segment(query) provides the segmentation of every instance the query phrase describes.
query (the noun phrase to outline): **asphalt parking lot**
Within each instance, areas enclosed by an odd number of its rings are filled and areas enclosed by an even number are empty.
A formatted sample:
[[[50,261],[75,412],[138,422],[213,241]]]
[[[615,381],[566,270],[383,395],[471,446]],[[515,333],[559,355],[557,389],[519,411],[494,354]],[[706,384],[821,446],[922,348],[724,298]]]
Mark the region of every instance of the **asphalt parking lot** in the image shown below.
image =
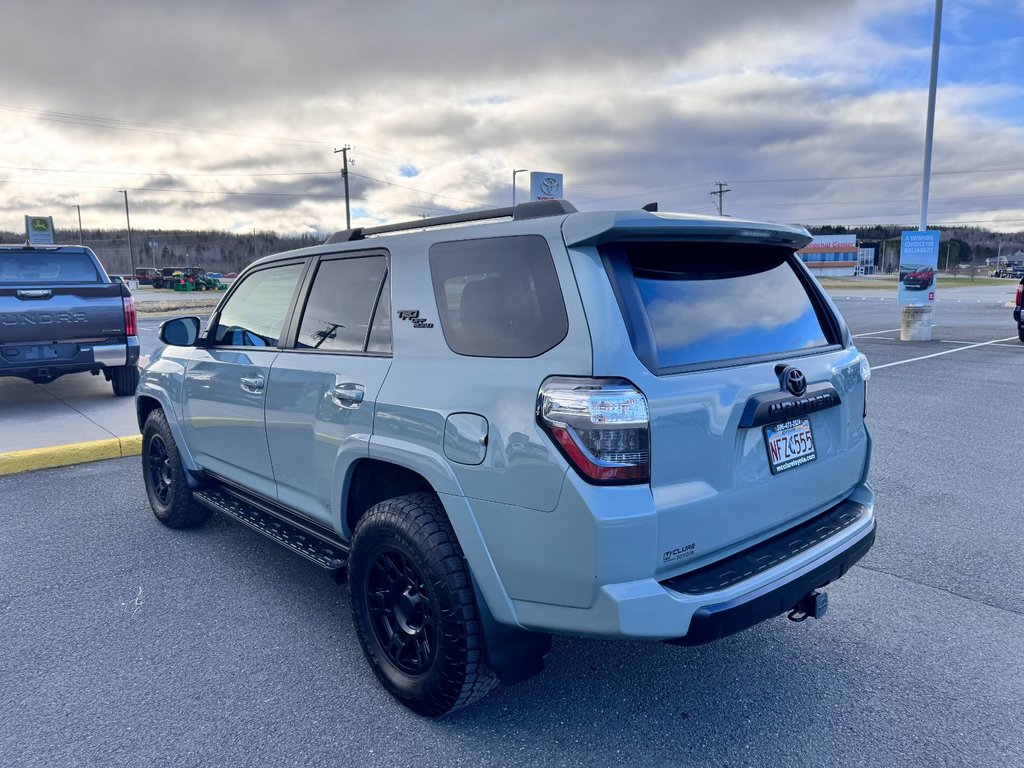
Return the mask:
[[[558,637],[546,672],[524,683],[498,691],[476,706],[440,720],[423,720],[402,708],[379,686],[362,657],[349,617],[349,595],[314,566],[236,524],[218,517],[198,531],[164,529],[148,511],[137,457],[0,478],[0,764],[15,766],[93,765],[114,766],[527,765],[1024,766],[1024,527],[1019,445],[1024,426],[1020,397],[1024,355],[1007,308],[988,293],[966,291],[936,307],[935,342],[899,342],[899,308],[877,292],[834,297],[875,370],[868,388],[868,420],[875,446],[871,477],[877,496],[877,545],[844,579],[829,588],[830,609],[825,621],[794,624],[779,618],[714,644],[694,648]]]

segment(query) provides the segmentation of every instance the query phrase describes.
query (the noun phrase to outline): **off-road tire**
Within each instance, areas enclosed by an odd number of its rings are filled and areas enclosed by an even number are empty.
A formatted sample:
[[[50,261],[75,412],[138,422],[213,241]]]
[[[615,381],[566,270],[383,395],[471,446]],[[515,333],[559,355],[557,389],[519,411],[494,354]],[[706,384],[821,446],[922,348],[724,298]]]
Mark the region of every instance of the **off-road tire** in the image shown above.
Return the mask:
[[[153,512],[159,521],[170,528],[185,528],[198,526],[207,520],[212,512],[194,500],[178,450],[164,413],[160,408],[150,412],[144,425],[142,441],[142,466],[147,496]]]
[[[1019,339],[1023,344],[1024,342],[1024,325],[1019,325],[1018,328],[1018,335]]]
[[[370,508],[359,522],[352,540],[348,569],[353,619],[365,655],[380,682],[401,703],[422,716],[440,716],[481,699],[500,682],[485,660],[481,625],[467,564],[439,499],[432,493],[415,493],[386,500]],[[429,656],[423,660],[418,652],[427,647]],[[382,642],[389,634],[398,641]],[[392,631],[396,625],[408,634]]]
[[[140,379],[140,373],[137,365],[127,365],[125,366],[116,366],[109,369],[110,379],[115,397],[121,397],[134,396]]]

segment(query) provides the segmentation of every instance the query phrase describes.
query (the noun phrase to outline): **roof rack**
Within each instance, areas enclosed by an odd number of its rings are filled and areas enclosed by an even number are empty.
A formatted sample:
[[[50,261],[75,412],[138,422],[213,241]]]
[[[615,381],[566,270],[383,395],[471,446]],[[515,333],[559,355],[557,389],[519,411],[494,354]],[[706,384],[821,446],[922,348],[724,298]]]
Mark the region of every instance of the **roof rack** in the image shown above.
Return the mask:
[[[503,218],[522,220],[569,214],[579,212],[572,204],[562,199],[553,199],[521,203],[512,206],[468,212],[363,228],[356,228],[335,232],[325,243],[330,244],[348,242],[363,239],[367,236],[386,233]]]

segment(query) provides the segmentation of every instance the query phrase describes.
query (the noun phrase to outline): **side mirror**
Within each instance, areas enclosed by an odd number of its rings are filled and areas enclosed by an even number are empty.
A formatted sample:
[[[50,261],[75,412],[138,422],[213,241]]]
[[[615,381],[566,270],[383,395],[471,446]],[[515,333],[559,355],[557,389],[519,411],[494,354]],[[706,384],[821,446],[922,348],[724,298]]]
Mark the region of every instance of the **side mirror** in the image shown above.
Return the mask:
[[[201,320],[197,317],[191,316],[174,318],[161,324],[159,332],[159,339],[165,344],[173,346],[195,346],[199,337]]]

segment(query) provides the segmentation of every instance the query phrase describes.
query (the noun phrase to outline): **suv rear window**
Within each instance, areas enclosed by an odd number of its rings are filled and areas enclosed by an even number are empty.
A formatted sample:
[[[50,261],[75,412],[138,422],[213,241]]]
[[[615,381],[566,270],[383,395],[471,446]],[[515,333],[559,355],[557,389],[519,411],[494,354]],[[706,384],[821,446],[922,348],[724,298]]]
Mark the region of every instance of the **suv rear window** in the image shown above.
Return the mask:
[[[84,252],[59,252],[39,250],[40,251],[8,251],[0,252],[0,284],[17,284],[35,282],[93,283],[100,281],[99,275],[90,257]]]
[[[448,242],[431,245],[429,258],[433,287],[445,340],[452,350],[460,355],[486,357],[534,357],[551,349],[564,339],[568,331],[568,320],[551,254],[545,239],[538,234]]]
[[[651,331],[657,368],[665,370],[740,358],[752,358],[824,347],[834,343],[832,330],[797,273],[790,253],[784,249],[757,245],[696,243],[630,243],[616,245],[610,250],[626,262],[615,272],[632,280],[636,290],[628,292],[639,299]]]

